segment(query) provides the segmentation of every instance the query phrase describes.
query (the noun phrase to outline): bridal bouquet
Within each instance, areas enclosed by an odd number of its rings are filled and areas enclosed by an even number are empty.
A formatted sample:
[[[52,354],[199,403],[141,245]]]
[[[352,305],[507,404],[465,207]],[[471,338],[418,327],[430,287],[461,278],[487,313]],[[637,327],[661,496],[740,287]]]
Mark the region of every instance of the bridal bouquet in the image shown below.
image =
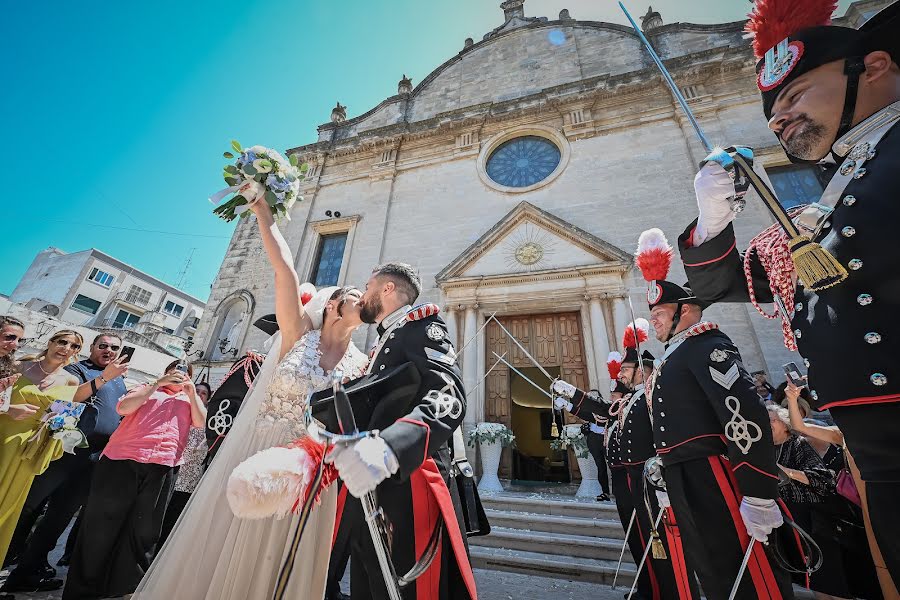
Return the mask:
[[[74,454],[74,449],[88,447],[85,435],[78,427],[79,419],[85,408],[85,404],[73,402],[66,400],[58,400],[53,402],[42,417],[40,426],[33,436],[28,440],[28,447],[25,452],[25,459],[40,454],[51,439],[60,441],[65,452]]]
[[[232,198],[215,208],[213,212],[225,221],[231,221],[238,216],[244,216],[252,203],[259,200],[265,200],[275,218],[283,216],[289,219],[289,211],[295,202],[303,199],[299,195],[299,186],[308,166],[299,162],[295,154],[290,155],[288,160],[275,150],[261,146],[254,146],[242,149],[238,141],[232,141],[231,145],[237,156],[235,162],[224,167],[223,178],[229,186],[210,197],[211,203],[216,204],[228,196],[234,194]],[[235,159],[235,153],[225,151],[224,158]]]

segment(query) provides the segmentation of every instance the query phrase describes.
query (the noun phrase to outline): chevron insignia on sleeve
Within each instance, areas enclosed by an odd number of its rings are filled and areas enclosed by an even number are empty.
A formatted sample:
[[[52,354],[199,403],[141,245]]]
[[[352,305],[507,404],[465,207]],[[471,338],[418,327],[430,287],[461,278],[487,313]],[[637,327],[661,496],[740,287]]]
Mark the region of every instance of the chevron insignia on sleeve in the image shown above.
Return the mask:
[[[426,346],[424,349],[427,357],[430,360],[448,365],[453,365],[457,359],[457,355],[451,346],[446,353]]]
[[[732,363],[731,367],[723,374],[711,366],[709,367],[710,375],[714,381],[729,391],[733,385],[740,377],[740,372],[737,363]]]

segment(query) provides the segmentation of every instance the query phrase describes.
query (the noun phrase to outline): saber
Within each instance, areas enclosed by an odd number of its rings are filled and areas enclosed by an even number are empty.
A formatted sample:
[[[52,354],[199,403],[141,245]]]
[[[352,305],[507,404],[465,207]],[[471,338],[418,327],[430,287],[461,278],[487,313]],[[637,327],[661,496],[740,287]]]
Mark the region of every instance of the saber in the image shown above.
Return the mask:
[[[708,155],[712,154],[716,149],[706,136],[701,128],[681,91],[659,56],[620,0],[618,3],[642,43],[658,68],[683,112],[691,124]],[[729,161],[727,155],[721,150],[714,161],[720,163],[730,174],[735,182],[736,195],[730,198],[732,211],[738,213],[744,210],[746,203],[744,196],[749,186],[749,181],[734,170],[734,160]]]
[[[365,520],[368,527],[378,561],[390,600],[402,600],[398,579],[380,526],[382,514],[373,491],[364,495],[361,501]],[[371,435],[377,435],[377,431],[359,433],[350,401],[342,385],[343,373],[336,369],[332,375],[332,382],[334,394],[334,404],[342,439],[337,438],[333,441],[340,443],[352,443],[364,437]]]
[[[504,359],[496,354],[496,352],[492,352],[494,355],[496,357],[515,373],[521,377],[539,391],[550,399],[552,404],[553,399],[552,395],[548,393],[545,389],[541,387],[526,376],[519,370]]]
[[[502,357],[499,357],[497,361],[493,364],[491,368],[487,370],[485,374],[477,385],[471,391],[467,392],[467,395],[472,394],[483,384],[486,379],[490,374],[497,366],[501,362],[502,358],[506,357],[507,353],[508,352],[504,352]]]
[[[625,540],[622,547],[618,561],[611,590],[615,590],[618,576],[621,568],[625,550],[627,546],[629,537],[636,517],[636,509],[633,509],[625,535]]]
[[[633,27],[637,35],[649,53],[671,90],[675,98],[690,122],[707,153],[711,153],[714,147],[706,137],[688,105],[686,100],[660,58],[621,1],[618,4]]]
[[[471,342],[475,340],[491,319],[493,319],[496,311],[490,315],[485,321],[476,331],[474,335],[464,343],[464,344],[456,354],[454,361],[454,363],[459,360],[459,359],[465,351]]]
[[[756,542],[756,538],[751,538],[735,581],[730,594],[728,600],[734,600],[738,591],[742,578],[746,570],[750,558]]]
[[[492,316],[493,319],[501,329],[516,345],[521,351],[544,375],[552,384],[557,378],[550,375],[531,355],[522,345],[506,328],[499,320]],[[556,422],[557,411],[551,395],[551,412],[553,419],[553,425],[551,428],[551,437],[557,437],[559,433],[554,433],[557,427]],[[561,423],[565,424],[565,418],[561,410],[559,411]],[[530,383],[535,384],[529,380]]]
[[[633,583],[626,600],[631,600],[637,585],[639,576],[645,563],[653,544],[648,543],[643,554],[636,573],[634,579]],[[661,508],[653,525],[654,529],[657,529],[661,521],[665,509]]]
[[[642,383],[646,384],[644,376],[644,369],[642,352],[640,343],[632,300],[629,294],[627,298],[632,319],[631,323],[634,330],[635,339],[638,358],[636,368],[636,372],[639,368],[641,375],[641,379]]]

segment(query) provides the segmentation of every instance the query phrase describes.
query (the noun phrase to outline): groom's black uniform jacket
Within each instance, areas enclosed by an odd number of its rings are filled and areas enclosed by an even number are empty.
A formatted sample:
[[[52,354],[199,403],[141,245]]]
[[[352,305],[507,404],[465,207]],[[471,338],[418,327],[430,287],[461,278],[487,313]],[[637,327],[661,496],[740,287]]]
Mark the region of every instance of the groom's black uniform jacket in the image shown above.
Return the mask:
[[[360,430],[378,429],[399,462],[398,472],[376,488],[376,496],[390,523],[393,561],[398,575],[404,575],[420,556],[436,526],[443,520],[444,526],[441,549],[430,569],[404,590],[404,600],[462,600],[475,597],[475,587],[461,526],[461,513],[455,485],[450,485],[451,435],[463,420],[466,404],[460,372],[446,326],[434,305],[424,305],[414,308],[404,307],[386,318],[378,327],[379,339],[373,352],[368,374],[346,385]],[[351,545],[351,590],[354,600],[387,598],[381,573],[359,501],[346,493],[345,487],[340,494],[337,529],[346,533]],[[330,430],[338,431],[329,392],[312,398],[313,415]]]

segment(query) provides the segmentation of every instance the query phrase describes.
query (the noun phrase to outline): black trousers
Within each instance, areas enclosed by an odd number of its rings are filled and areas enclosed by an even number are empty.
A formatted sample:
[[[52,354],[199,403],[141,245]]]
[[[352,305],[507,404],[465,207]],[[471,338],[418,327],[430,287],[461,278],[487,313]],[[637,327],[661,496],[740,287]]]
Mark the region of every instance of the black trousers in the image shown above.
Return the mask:
[[[604,435],[591,432],[587,432],[586,437],[587,447],[597,466],[598,470],[598,479],[604,494],[610,492],[609,478],[607,469],[605,449],[603,442]]]
[[[52,462],[44,473],[36,477],[29,492],[9,550],[19,555],[18,566],[10,575],[11,579],[27,578],[33,575],[35,571],[47,562],[47,556],[55,547],[59,539],[88,496],[92,474],[95,463],[91,460],[89,450],[76,448],[76,454],[65,454],[57,460]],[[40,517],[40,508],[47,502],[46,512]],[[33,526],[34,530],[28,538]]]
[[[160,535],[166,508],[173,489],[178,469],[162,465],[140,463],[129,460],[112,460],[103,457],[96,467],[63,594],[65,600],[93,599],[120,596],[133,593],[152,561],[155,547]]]
[[[656,600],[699,600],[700,596],[692,569],[687,566],[690,561],[686,560],[683,546],[677,536],[677,525],[674,521],[674,515],[663,515],[656,530],[665,549],[667,559],[654,559],[651,551],[645,561],[641,576],[646,572],[649,585],[649,592],[641,592],[646,598]],[[644,464],[624,466],[627,488],[631,497],[631,502],[635,509],[636,520],[633,528],[637,531],[642,553],[652,541],[651,532],[661,510],[654,490],[649,489],[645,499],[645,480],[643,476]],[[635,557],[635,564],[639,563],[641,556]],[[649,501],[650,512],[646,509]]]
[[[191,497],[191,493],[175,490],[172,494],[164,516],[162,530],[157,546],[158,549],[164,544],[170,534]]]
[[[684,547],[708,600],[727,600],[749,543],[745,527],[738,511],[741,500],[728,460],[719,455],[668,465],[665,469],[665,479],[672,508],[678,521]],[[794,598],[789,575],[770,559],[770,550],[763,545],[756,543],[736,598],[743,600],[779,600]]]
[[[900,525],[897,518],[897,508],[900,504],[900,438],[897,434],[896,424],[900,418],[900,402],[832,408],[830,412],[836,424],[844,435],[847,445],[866,484],[866,492],[872,528],[887,568],[895,582],[900,582]]]
[[[346,570],[351,554],[351,538],[352,528],[350,519],[345,520],[338,515],[340,522],[332,548],[328,571],[325,600],[330,600],[336,597],[340,590],[340,583]],[[343,486],[343,483],[339,481],[338,485]]]

